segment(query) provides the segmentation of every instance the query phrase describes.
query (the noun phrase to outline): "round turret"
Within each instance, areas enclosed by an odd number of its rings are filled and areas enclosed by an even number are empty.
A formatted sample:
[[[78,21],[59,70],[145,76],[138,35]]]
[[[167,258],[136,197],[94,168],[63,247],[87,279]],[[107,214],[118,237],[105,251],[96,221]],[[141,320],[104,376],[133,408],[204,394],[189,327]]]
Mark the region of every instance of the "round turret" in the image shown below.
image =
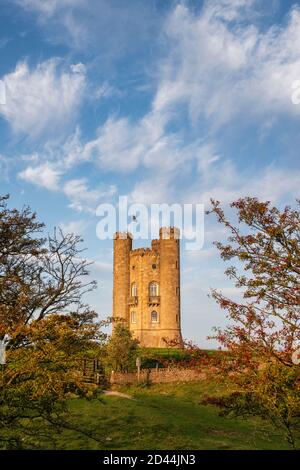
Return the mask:
[[[113,264],[113,276],[114,280],[113,287],[113,315],[114,319],[121,319],[127,322],[129,321],[129,307],[128,307],[130,283],[130,276],[129,265],[130,253],[132,249],[132,237],[129,233],[117,232],[114,237]]]

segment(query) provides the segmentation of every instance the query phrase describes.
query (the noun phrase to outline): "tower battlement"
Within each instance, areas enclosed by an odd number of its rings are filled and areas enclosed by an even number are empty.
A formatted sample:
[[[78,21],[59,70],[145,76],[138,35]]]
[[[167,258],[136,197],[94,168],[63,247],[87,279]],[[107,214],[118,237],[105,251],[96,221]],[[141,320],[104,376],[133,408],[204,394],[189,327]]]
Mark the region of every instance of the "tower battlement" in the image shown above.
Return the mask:
[[[113,237],[114,241],[116,239],[126,240],[127,239],[133,239],[133,237],[131,233],[129,232],[116,232]]]
[[[131,251],[130,256],[143,256],[152,255],[152,250],[149,248],[139,248]]]
[[[175,227],[162,227],[159,232],[159,239],[152,240],[151,248],[142,248],[132,249],[133,240],[130,234],[116,232],[114,240],[113,318],[124,320],[133,334],[140,342],[142,347],[167,347],[169,342],[176,342],[181,345],[180,286],[180,245],[179,241],[180,231]]]
[[[180,231],[178,228],[174,227],[162,227],[159,232],[160,238],[161,239],[174,239],[178,240],[180,237]]]

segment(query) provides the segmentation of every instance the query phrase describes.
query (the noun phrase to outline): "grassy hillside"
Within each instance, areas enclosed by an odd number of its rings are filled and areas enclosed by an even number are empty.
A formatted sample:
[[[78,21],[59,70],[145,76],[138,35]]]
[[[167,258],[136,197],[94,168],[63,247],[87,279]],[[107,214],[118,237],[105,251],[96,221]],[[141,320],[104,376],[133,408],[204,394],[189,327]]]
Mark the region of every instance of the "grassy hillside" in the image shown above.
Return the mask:
[[[174,384],[154,385],[149,388],[131,387],[118,389],[133,396],[134,400],[110,396],[103,397],[101,402],[94,400],[89,402],[77,399],[71,400],[72,419],[75,425],[89,432],[93,429],[99,437],[100,442],[79,434],[74,431],[64,431],[55,437],[53,442],[43,442],[43,448],[74,449],[284,449],[288,448],[282,437],[267,425],[260,420],[246,420],[222,418],[218,415],[218,411],[215,407],[198,405],[201,397],[216,386],[198,383]]]

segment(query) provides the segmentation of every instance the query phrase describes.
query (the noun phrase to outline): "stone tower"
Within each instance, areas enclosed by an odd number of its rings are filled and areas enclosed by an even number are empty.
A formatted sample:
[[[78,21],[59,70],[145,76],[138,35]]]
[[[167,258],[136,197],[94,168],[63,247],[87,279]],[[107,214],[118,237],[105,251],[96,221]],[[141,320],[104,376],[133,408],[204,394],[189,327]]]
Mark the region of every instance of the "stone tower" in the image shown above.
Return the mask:
[[[115,318],[119,318],[128,322],[129,320],[129,306],[128,302],[130,287],[130,255],[132,248],[132,238],[130,234],[121,232],[116,232],[114,239],[114,253],[113,276],[114,276],[113,283],[113,315]]]
[[[159,240],[153,240],[151,248],[132,249],[132,238],[130,234],[116,232],[114,243],[113,316],[115,320],[122,319],[143,347],[167,347],[169,342],[174,340],[178,343],[177,348],[181,343],[180,290],[180,253],[179,230],[173,227],[160,229]]]

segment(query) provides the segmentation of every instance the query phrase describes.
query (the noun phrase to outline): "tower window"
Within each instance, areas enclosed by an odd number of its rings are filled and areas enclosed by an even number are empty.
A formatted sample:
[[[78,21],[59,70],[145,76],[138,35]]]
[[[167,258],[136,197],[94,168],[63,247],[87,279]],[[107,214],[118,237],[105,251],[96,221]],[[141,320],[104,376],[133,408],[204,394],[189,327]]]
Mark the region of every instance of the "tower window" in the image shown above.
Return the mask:
[[[159,295],[159,288],[158,283],[154,282],[151,282],[149,285],[149,295],[150,297],[154,297]]]
[[[157,265],[156,264],[152,264],[152,269],[156,269],[157,267]]]
[[[136,323],[136,312],[131,312],[131,323]]]
[[[151,314],[151,322],[154,323],[158,323],[158,315],[157,311],[152,311]]]
[[[136,283],[132,283],[131,288],[131,296],[133,297],[137,297],[138,293],[137,287]]]

